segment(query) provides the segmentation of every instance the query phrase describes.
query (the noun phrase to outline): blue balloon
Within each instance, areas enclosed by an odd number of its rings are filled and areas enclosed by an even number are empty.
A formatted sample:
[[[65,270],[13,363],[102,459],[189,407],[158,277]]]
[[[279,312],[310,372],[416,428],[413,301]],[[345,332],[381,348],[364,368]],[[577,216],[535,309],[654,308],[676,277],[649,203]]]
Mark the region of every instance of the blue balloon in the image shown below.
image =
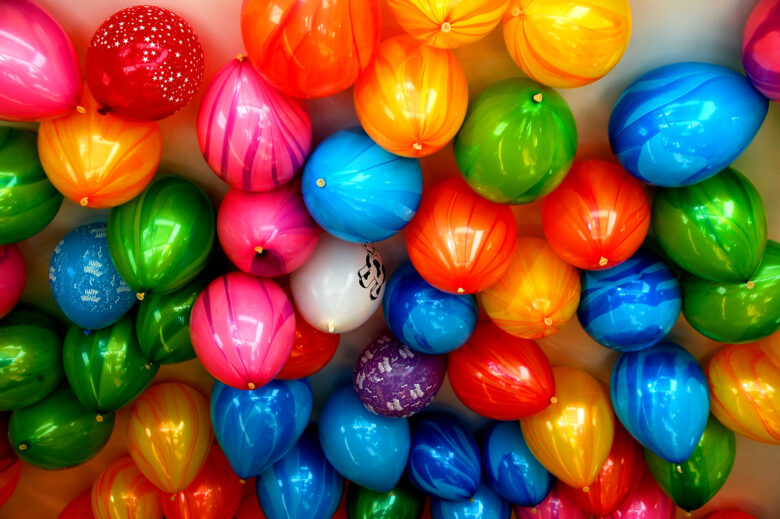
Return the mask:
[[[347,241],[363,243],[380,241],[395,235],[408,224],[417,210],[421,199],[423,185],[421,168],[417,160],[394,155],[380,147],[360,128],[350,128],[338,132],[328,137],[316,148],[305,165],[302,181],[302,191],[304,202],[310,214],[321,227],[334,236]]]
[[[408,261],[395,271],[387,283],[382,303],[384,317],[393,334],[410,349],[429,354],[443,354],[454,350],[466,343],[473,333],[478,317],[478,308],[475,296],[451,294],[437,289],[424,280]]]
[[[211,394],[211,419],[216,438],[236,474],[245,479],[259,475],[287,453],[295,444],[304,432],[312,411],[313,397],[311,385],[308,379],[292,380],[274,380],[256,390],[241,390],[215,380]]]
[[[462,422],[450,414],[441,412],[431,412],[420,416],[412,422],[411,450],[409,455],[408,472],[411,481],[422,490],[433,497],[448,500],[461,500],[469,498],[478,490],[481,480],[481,460],[479,450],[473,435]]]
[[[703,434],[709,414],[709,395],[707,379],[696,359],[684,349],[674,343],[663,341],[656,345],[639,351],[622,353],[613,367],[610,383],[611,400],[616,415],[632,436],[648,449],[667,461],[673,463],[681,463],[691,456]]]
[[[133,306],[136,300],[135,292],[126,284],[116,269],[111,258],[106,237],[106,224],[102,222],[80,226],[68,233],[57,245],[51,259],[49,269],[49,279],[51,291],[58,306],[73,323],[82,328],[89,330],[101,329],[113,324],[126,314]]]
[[[484,472],[488,482],[501,496],[509,502],[524,507],[532,507],[542,502],[549,494],[555,479],[532,454],[523,437],[519,421],[497,422],[490,427],[484,439],[482,452]]]
[[[315,432],[307,430],[292,449],[257,478],[256,483],[257,495],[263,512],[267,519],[304,519],[329,518],[333,516],[341,501],[344,485],[344,480],[328,461],[323,452]]]
[[[319,420],[319,438],[326,456],[332,465],[346,478],[360,485],[379,492],[387,492],[397,485],[403,473],[409,455],[410,435],[408,420],[404,418],[390,418],[373,414],[366,409],[350,384],[335,391],[326,402],[321,412]]]
[[[745,76],[725,67],[703,63],[684,62],[663,66],[646,73],[626,88],[613,109],[609,123],[609,138],[614,153],[628,172],[644,182],[667,187],[678,187],[699,182],[716,174],[732,163],[750,143],[760,128],[767,113],[768,100],[756,90]]]
[[[640,249],[631,258],[612,268],[598,271],[584,271],[581,278],[581,297],[578,309],[579,322],[590,336],[603,345],[619,351],[636,351],[650,346],[664,338],[680,316],[681,305],[680,284],[672,270],[656,254]]]
[[[450,501],[435,498],[431,500],[431,510],[433,519],[509,519],[512,511],[510,505],[494,490],[488,484],[482,483],[473,497],[458,501]]]

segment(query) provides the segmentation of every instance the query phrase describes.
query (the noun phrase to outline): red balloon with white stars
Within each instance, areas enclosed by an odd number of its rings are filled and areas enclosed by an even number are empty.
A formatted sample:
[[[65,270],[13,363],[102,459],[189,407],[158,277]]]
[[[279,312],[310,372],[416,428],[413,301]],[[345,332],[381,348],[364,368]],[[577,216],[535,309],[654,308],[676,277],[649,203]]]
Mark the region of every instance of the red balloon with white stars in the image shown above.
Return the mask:
[[[134,6],[117,12],[105,21],[93,37],[86,54],[86,76],[90,91],[101,106],[115,115],[129,119],[144,120],[156,120],[169,116],[182,108],[192,99],[200,84],[204,71],[203,53],[199,40],[190,25],[183,19],[169,10],[154,6]]]

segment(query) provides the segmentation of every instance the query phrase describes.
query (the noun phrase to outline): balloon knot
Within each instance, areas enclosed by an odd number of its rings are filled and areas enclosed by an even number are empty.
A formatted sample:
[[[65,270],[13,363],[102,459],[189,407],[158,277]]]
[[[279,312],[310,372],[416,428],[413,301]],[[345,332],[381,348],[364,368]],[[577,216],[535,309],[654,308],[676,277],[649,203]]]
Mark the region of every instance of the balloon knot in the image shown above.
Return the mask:
[[[247,385],[247,387],[250,389],[248,390],[253,390],[257,387],[256,386],[254,383],[250,382]]]
[[[88,205],[89,201],[88,202],[88,197],[84,196],[86,197],[82,197],[79,202],[82,207],[86,207]]]
[[[169,501],[174,501],[176,499],[176,495],[178,494],[172,494],[169,499],[171,500]]]
[[[333,333],[335,329],[335,327],[334,323],[330,322],[327,324],[327,328],[329,333]]]
[[[419,142],[415,142],[412,146],[415,150],[420,151],[421,151],[423,147],[421,143],[418,141]]]
[[[151,368],[151,363],[147,363],[143,366],[148,370],[152,369]]]
[[[316,181],[316,185],[321,188],[325,187],[326,183],[324,179],[322,178],[318,178]]]
[[[19,444],[17,448],[18,448],[19,451],[25,451],[28,449],[28,445],[25,443],[21,443],[23,444]]]
[[[588,486],[584,486],[583,488],[582,486],[582,490],[584,493],[588,493],[590,490]]]
[[[460,294],[461,294],[465,292],[465,290],[461,287],[460,287],[455,291]]]
[[[514,7],[510,10],[510,14],[514,17],[520,16],[519,15],[523,12],[520,7]]]
[[[242,484],[246,484],[246,479],[242,478],[240,478],[239,481]]]
[[[755,283],[752,281],[748,281],[746,284],[746,288],[749,289],[749,290],[754,288],[755,287]]]
[[[83,105],[79,105],[76,107],[76,111],[81,114],[85,114],[86,113],[86,109]]]
[[[534,506],[531,510],[532,514],[537,514],[538,512],[537,508],[535,507]]]
[[[441,26],[441,31],[445,33],[449,33],[450,32],[452,28],[450,23],[448,22],[443,22]]]
[[[550,403],[552,404],[556,404],[558,401],[557,397],[553,396],[552,398],[551,396]]]
[[[264,250],[262,246],[258,246],[254,248],[254,250],[258,255],[263,254]]]
[[[238,54],[237,54],[235,59],[239,62],[242,62],[246,60],[246,56],[240,53]]]
[[[608,264],[608,260],[607,258],[602,256],[599,260],[598,265],[604,267],[602,266],[606,266]]]
[[[540,93],[537,93],[532,97],[533,101],[537,102],[538,103],[542,102],[543,98],[543,94],[539,92]]]
[[[549,317],[545,317],[544,320],[544,324],[547,326],[552,326],[553,322],[553,319]]]
[[[145,296],[145,293],[143,292],[140,292],[136,293],[136,296],[139,301],[143,301]]]
[[[102,423],[104,419],[102,415],[101,414],[97,414],[95,418],[98,423]]]

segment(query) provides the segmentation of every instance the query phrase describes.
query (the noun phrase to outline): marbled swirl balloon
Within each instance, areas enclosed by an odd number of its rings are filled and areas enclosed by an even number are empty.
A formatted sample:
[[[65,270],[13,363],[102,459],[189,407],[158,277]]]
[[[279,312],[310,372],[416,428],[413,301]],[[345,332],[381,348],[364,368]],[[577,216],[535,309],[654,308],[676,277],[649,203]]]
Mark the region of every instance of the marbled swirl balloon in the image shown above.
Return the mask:
[[[159,519],[163,513],[160,502],[160,492],[139,470],[129,456],[124,456],[109,464],[98,476],[92,486],[91,497],[92,509],[95,519]]]
[[[780,32],[780,0],[760,0],[752,11],[746,22],[742,38],[742,59],[745,71],[752,84],[767,97],[774,101],[780,100],[780,62],[777,58],[778,40],[778,32]]]
[[[472,497],[463,500],[452,501],[433,498],[431,502],[431,510],[433,519],[509,519],[512,513],[511,505],[501,497],[490,485],[483,483]]]
[[[559,488],[563,483],[558,482],[553,488],[549,494],[543,502],[533,507],[528,507],[514,506],[514,512],[517,519],[588,519],[590,516],[573,500],[559,490]],[[649,516],[644,519],[657,519],[653,516]]]

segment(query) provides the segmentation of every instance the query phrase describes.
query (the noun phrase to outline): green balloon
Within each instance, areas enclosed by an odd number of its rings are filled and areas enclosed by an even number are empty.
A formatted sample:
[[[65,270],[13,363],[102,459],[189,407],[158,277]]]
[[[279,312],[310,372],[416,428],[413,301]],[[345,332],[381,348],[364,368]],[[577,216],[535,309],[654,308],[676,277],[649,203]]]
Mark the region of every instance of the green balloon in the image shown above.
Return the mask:
[[[717,341],[733,343],[750,342],[766,337],[780,328],[780,244],[769,239],[759,267],[747,282],[736,283],[709,281],[687,273],[682,279],[683,301],[682,311],[687,321],[700,333]]]
[[[24,324],[0,325],[0,410],[16,410],[32,405],[49,395],[57,386],[63,378],[62,358],[62,338],[50,329]]]
[[[691,457],[681,464],[667,462],[645,448],[644,453],[647,464],[653,476],[665,493],[669,495],[678,506],[690,512],[703,506],[719,491],[726,481],[732,469],[736,455],[736,438],[734,433],[726,428],[710,415],[703,435]]]
[[[663,188],[656,190],[652,212],[652,224],[660,245],[668,256],[683,269],[699,277],[715,281],[744,282],[755,272],[759,265],[767,240],[767,219],[765,207],[759,193],[746,177],[734,169],[728,168],[703,182],[680,188]]]
[[[496,83],[481,92],[470,105],[464,122],[454,142],[455,159],[459,170],[469,185],[484,198],[499,203],[522,204],[531,202],[546,195],[561,183],[571,167],[577,148],[577,132],[574,118],[566,101],[554,90],[528,79],[514,78]]]
[[[107,238],[112,259],[120,274],[132,289],[138,293],[140,299],[150,290],[160,294],[171,292],[181,288],[194,278],[207,264],[215,238],[215,218],[212,204],[203,190],[188,180],[174,175],[157,179],[138,197],[110,211],[107,227]]]
[[[67,331],[67,327],[61,320],[35,305],[27,303],[21,302],[15,306],[13,310],[0,321],[0,327],[5,326],[22,324],[45,328],[54,332],[63,339]]]
[[[116,411],[133,400],[149,385],[159,369],[158,365],[152,364],[145,358],[138,345],[132,316],[126,315],[110,327],[88,332],[74,325],[69,330],[65,339],[63,350],[63,363],[66,377],[78,399],[89,410],[98,413]]]
[[[347,512],[349,519],[419,519],[423,514],[426,501],[425,496],[409,485],[400,485],[387,492],[377,492],[355,484],[350,484],[347,494]]]
[[[17,242],[29,238],[43,229],[53,220],[62,204],[63,196],[55,189],[46,176],[39,160],[37,149],[37,136],[34,132],[6,127],[0,127],[0,245]]]
[[[114,413],[98,415],[84,407],[70,388],[65,384],[59,386],[53,393],[43,400],[29,407],[14,411],[11,415],[9,423],[9,440],[16,453],[26,462],[44,469],[59,469],[71,467],[84,463],[96,455],[109,440],[114,426]]]

